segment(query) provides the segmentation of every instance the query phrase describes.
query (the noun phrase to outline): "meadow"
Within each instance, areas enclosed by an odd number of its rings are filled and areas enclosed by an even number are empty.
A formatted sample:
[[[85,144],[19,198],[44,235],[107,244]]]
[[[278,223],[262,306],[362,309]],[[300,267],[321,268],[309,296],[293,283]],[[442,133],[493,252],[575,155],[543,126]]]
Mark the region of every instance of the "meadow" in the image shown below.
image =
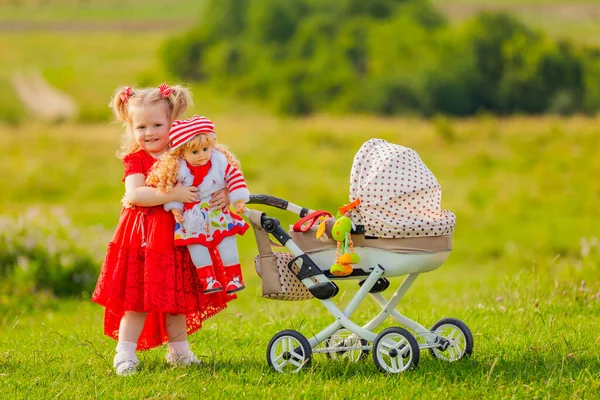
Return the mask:
[[[193,85],[196,106],[190,111],[205,114],[216,122],[220,140],[238,155],[252,192],[275,195],[307,207],[333,211],[347,201],[348,178],[353,156],[363,142],[375,136],[415,149],[440,181],[443,189],[443,207],[456,213],[458,220],[452,255],[443,267],[419,277],[398,309],[427,327],[446,316],[464,320],[474,333],[475,346],[472,358],[449,364],[437,361],[424,352],[417,369],[394,377],[378,372],[370,356],[357,364],[315,356],[312,365],[297,375],[279,375],[270,370],[264,357],[268,340],[280,330],[296,329],[308,337],[333,321],[318,301],[280,302],[262,299],[252,260],[257,251],[251,232],[239,240],[247,287],[226,311],[206,322],[203,329],[189,338],[193,349],[206,363],[190,369],[171,368],[163,361],[166,348],[141,353],[142,366],[138,375],[121,380],[113,371],[114,342],[102,335],[103,308],[89,302],[89,293],[60,299],[47,291],[20,287],[18,281],[0,281],[0,398],[240,398],[432,398],[457,399],[494,398],[595,398],[600,391],[600,320],[600,240],[598,199],[600,195],[600,117],[522,117],[500,118],[488,115],[462,120],[320,115],[298,119],[277,117],[264,112],[258,105],[244,103]],[[153,84],[164,81],[156,56],[157,49],[173,28],[166,23],[127,30],[90,29],[0,30],[0,48],[3,52],[0,83],[8,87],[11,71],[39,67],[50,82],[75,97],[86,122],[46,123],[28,119],[7,90],[0,100],[0,110],[24,116],[0,125],[3,158],[0,164],[0,241],[10,240],[13,228],[56,223],[57,218],[98,264],[117,220],[122,193],[122,165],[114,155],[123,129],[108,120],[107,100],[118,85],[133,82]],[[124,19],[112,11],[101,14],[93,1],[89,12],[78,11],[80,20],[113,24]],[[46,11],[47,21],[73,21],[62,7],[72,3],[56,0]],[[34,21],[33,14],[2,5],[0,15],[11,21]],[[356,312],[356,322],[367,322],[378,308],[367,300]],[[134,20],[155,20],[165,2],[157,2]],[[335,301],[344,305],[357,288],[345,282]],[[184,21],[190,10],[182,6],[164,17],[168,21]],[[294,222],[293,216],[273,211],[286,224]],[[471,1],[438,0],[446,4],[475,4]],[[512,1],[496,2],[516,7]],[[401,282],[393,278],[392,288]]]
[[[269,371],[264,354],[269,338],[281,329],[294,328],[308,335],[332,321],[317,301],[283,303],[260,299],[260,281],[253,272],[252,258],[257,252],[251,234],[239,240],[249,288],[222,314],[207,322],[204,329],[190,338],[195,349],[205,358],[208,365],[183,371],[170,369],[162,362],[163,350],[142,353],[143,369],[131,379],[116,379],[110,366],[115,343],[101,335],[102,310],[85,299],[60,300],[46,296],[22,302],[5,297],[0,325],[3,339],[1,352],[2,396],[21,398],[53,397],[186,398],[208,394],[216,399],[242,395],[344,398],[352,397],[529,398],[592,398],[599,388],[598,315],[600,296],[599,273],[598,212],[598,119],[550,119],[520,118],[501,120],[489,117],[468,121],[379,120],[365,117],[343,118],[319,117],[303,120],[282,120],[271,117],[218,117],[221,138],[239,155],[252,191],[272,194],[309,207],[332,210],[346,201],[348,175],[354,151],[369,137],[380,137],[417,149],[444,187],[443,205],[458,214],[454,253],[442,269],[420,276],[399,309],[427,326],[448,315],[465,320],[475,334],[475,352],[471,359],[447,365],[424,355],[418,369],[397,377],[379,374],[370,358],[355,365],[319,357],[300,376],[282,377]],[[15,217],[35,206],[50,217],[54,207],[62,207],[74,226],[99,227],[108,236],[116,221],[121,193],[119,160],[110,156],[120,133],[120,127],[103,125],[2,128],[0,136],[10,150],[1,167],[2,186],[12,190],[2,192],[2,208]],[[376,309],[367,301],[357,312],[357,320],[366,322]],[[347,283],[337,300],[343,304],[356,289]],[[101,257],[103,243],[95,243],[89,251]],[[294,221],[283,213],[283,223]]]

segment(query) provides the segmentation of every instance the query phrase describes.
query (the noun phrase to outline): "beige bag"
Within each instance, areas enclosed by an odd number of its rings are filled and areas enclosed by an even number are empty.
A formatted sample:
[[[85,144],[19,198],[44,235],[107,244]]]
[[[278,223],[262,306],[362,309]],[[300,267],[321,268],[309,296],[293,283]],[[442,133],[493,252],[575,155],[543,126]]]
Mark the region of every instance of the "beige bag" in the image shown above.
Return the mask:
[[[266,298],[280,300],[289,300],[294,301],[311,299],[313,296],[308,289],[288,268],[288,264],[294,257],[291,253],[277,252],[274,253],[271,248],[271,242],[267,234],[260,225],[261,212],[252,210],[250,218],[251,224],[254,230],[259,254],[255,259],[255,267],[258,274],[262,280],[262,296]]]

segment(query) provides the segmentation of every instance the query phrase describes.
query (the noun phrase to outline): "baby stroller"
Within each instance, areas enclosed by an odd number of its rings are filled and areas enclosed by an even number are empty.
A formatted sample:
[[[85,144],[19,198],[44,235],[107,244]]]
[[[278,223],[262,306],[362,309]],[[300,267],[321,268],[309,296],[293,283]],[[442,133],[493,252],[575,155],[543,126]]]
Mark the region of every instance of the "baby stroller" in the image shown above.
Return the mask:
[[[421,349],[428,349],[435,358],[451,362],[472,354],[473,336],[466,324],[454,318],[441,319],[428,329],[399,313],[395,308],[419,274],[437,269],[445,262],[451,251],[455,217],[450,211],[441,210],[441,188],[436,179],[413,150],[378,139],[371,139],[364,144],[355,156],[350,178],[350,201],[358,205],[346,213],[352,223],[350,249],[353,253],[351,269],[343,275],[333,273],[333,263],[339,259],[340,247],[333,230],[325,241],[315,237],[331,219],[324,217],[324,212],[310,210],[281,199],[265,195],[252,195],[249,204],[263,204],[292,212],[302,217],[288,233],[277,220],[259,211],[247,209],[246,213],[255,231],[259,253],[255,266],[263,281],[263,297],[286,300],[318,299],[335,319],[330,325],[309,339],[296,330],[283,330],[272,337],[267,348],[267,363],[277,372],[298,372],[311,361],[313,354],[324,353],[331,358],[345,358],[356,361],[371,353],[377,368],[386,373],[401,373],[418,364]],[[369,294],[381,308],[381,312],[361,327],[350,319],[352,314]],[[355,279],[360,281],[357,292],[342,311],[332,300],[340,290],[334,281],[339,279]],[[390,286],[389,277],[405,276],[405,278],[388,301],[382,293]],[[391,327],[375,334],[376,329],[390,316],[403,327]],[[290,252],[273,252],[268,234],[286,248]]]

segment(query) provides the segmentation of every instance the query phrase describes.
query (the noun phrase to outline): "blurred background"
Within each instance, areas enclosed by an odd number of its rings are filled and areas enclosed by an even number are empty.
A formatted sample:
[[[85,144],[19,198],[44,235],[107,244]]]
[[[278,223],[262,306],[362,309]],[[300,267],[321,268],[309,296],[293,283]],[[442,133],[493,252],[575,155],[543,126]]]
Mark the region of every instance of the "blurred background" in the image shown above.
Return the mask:
[[[348,201],[348,178],[353,156],[363,142],[377,136],[415,149],[441,182],[444,191],[443,206],[458,214],[455,249],[450,265],[464,271],[483,266],[517,272],[535,265],[557,276],[565,275],[577,282],[587,274],[598,282],[600,137],[600,3],[590,0],[293,0],[117,0],[1,0],[0,5],[0,136],[3,152],[0,163],[0,310],[10,310],[16,299],[35,308],[65,296],[88,298],[120,210],[122,165],[115,156],[123,129],[112,121],[108,103],[112,93],[123,85],[140,86],[181,83],[190,86],[195,98],[194,112],[214,119],[220,139],[238,155],[252,191],[282,197],[306,207],[333,210]],[[252,275],[255,246],[251,234],[240,240],[247,275]],[[589,290],[590,299],[598,297],[597,286]],[[294,219],[281,215],[286,224]]]
[[[593,398],[600,390],[598,342],[600,295],[600,0],[0,0],[0,368],[1,398],[117,397],[122,398],[192,398],[203,390],[216,397],[305,398],[390,398],[401,393],[408,398]],[[417,279],[399,308],[426,326],[447,315],[466,320],[476,338],[474,358],[447,366],[421,354],[420,372],[392,378],[376,372],[372,361],[351,365],[322,358],[298,378],[268,373],[263,350],[276,330],[293,328],[310,335],[332,321],[317,302],[275,302],[261,299],[261,283],[253,268],[257,248],[251,231],[238,240],[247,287],[231,305],[191,337],[192,346],[209,364],[183,373],[165,367],[161,350],[142,354],[142,373],[132,380],[115,380],[112,365],[114,342],[102,335],[103,309],[89,300],[121,208],[123,165],[116,155],[124,128],[113,120],[107,103],[121,86],[157,86],[164,82],[190,86],[196,103],[187,115],[202,114],[214,120],[219,139],[237,155],[251,191],[281,197],[305,207],[333,212],[348,201],[349,175],[354,155],[366,140],[375,137],[415,149],[440,182],[443,190],[442,207],[457,214],[454,249],[444,266]],[[356,289],[355,282],[343,282],[335,302],[347,303]],[[352,317],[368,322],[377,305],[366,300]],[[295,216],[265,208],[287,225],[296,221]]]

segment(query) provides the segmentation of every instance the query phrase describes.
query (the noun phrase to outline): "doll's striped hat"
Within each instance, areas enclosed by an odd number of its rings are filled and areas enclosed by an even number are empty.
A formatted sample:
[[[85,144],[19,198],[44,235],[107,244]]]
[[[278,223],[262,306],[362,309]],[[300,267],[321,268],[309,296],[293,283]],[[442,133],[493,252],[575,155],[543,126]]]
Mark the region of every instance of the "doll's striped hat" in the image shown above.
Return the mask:
[[[194,117],[187,119],[173,121],[169,135],[169,139],[171,143],[171,149],[174,150],[187,142],[197,135],[205,133],[209,133],[215,135],[214,130],[214,123],[205,117],[196,115]]]

